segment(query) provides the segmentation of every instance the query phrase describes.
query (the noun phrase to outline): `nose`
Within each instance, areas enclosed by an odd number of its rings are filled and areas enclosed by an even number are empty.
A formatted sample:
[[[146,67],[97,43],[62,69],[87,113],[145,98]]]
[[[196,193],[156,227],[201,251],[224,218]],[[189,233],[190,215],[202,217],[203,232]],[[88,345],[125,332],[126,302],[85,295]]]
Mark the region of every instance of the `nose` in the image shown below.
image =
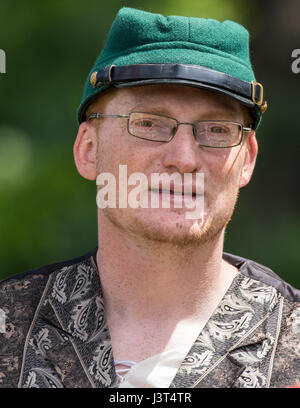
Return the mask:
[[[189,173],[198,172],[201,166],[200,155],[200,149],[194,137],[193,128],[190,123],[183,122],[178,126],[176,134],[170,142],[165,144],[164,148],[163,165],[169,168],[173,167],[175,171],[177,171],[182,174],[185,173]]]

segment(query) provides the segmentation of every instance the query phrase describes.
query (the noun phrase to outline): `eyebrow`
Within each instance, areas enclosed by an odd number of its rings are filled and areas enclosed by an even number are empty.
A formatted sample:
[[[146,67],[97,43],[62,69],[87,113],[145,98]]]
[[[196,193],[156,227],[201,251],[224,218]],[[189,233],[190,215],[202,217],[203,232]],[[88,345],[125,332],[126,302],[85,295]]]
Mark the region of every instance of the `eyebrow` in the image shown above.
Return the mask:
[[[130,110],[130,112],[138,111],[143,112],[164,115],[172,117],[174,117],[174,116],[168,107],[169,106],[161,106],[156,104],[154,105],[151,104],[147,106],[143,104],[138,104],[133,106]],[[201,117],[211,119],[209,118],[213,118],[217,115],[233,114],[236,115],[243,112],[240,112],[236,109],[230,104],[223,103],[225,104],[221,104],[227,109],[222,109],[222,107],[218,108],[216,107],[211,109],[207,109],[207,111],[202,114],[201,113]],[[196,120],[201,120],[201,118],[200,118]]]

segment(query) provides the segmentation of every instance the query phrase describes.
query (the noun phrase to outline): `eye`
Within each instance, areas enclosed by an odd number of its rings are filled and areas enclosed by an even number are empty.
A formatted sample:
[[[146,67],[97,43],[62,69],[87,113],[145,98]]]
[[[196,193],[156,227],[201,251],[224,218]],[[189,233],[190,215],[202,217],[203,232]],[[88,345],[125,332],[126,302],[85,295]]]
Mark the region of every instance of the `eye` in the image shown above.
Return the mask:
[[[154,126],[153,120],[143,119],[141,120],[137,123],[134,124],[137,126],[138,126],[146,128],[150,128]]]
[[[129,133],[135,136],[152,140],[159,141],[168,141],[174,126],[176,129],[176,120],[163,116],[146,113],[141,113],[135,112],[130,115],[129,129]]]
[[[222,134],[226,133],[225,134],[229,132],[229,129],[224,126],[214,125],[213,125],[208,129],[209,131],[210,132],[214,134]]]
[[[213,136],[218,136],[227,135],[231,133],[231,129],[230,125],[224,123],[214,122],[199,122],[197,126],[197,129],[199,133],[208,135]]]
[[[164,120],[160,118],[151,118],[144,117],[146,118],[138,118],[134,120],[131,124],[135,129],[139,131],[156,132],[166,132],[168,131],[170,126],[168,122],[169,121]]]
[[[147,130],[152,130],[158,127],[160,125],[154,119],[150,118],[140,118],[133,121],[132,124],[136,129]]]

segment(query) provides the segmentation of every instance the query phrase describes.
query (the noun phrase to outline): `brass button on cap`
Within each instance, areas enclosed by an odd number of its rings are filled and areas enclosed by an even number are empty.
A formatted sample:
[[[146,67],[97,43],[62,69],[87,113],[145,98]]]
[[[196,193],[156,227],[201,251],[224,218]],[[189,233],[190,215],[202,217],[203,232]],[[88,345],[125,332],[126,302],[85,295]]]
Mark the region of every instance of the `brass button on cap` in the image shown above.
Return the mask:
[[[93,87],[95,87],[95,86],[97,82],[97,73],[99,72],[95,71],[91,74],[90,78],[90,82]]]

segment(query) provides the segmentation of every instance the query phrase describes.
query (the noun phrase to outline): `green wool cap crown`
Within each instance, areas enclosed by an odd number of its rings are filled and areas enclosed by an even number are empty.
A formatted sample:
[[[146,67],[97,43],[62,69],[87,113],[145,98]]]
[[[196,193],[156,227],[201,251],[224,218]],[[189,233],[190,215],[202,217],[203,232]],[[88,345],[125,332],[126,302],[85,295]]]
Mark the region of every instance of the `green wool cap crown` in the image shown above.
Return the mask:
[[[211,19],[176,16],[165,16],[131,8],[124,7],[120,9],[112,25],[104,48],[96,61],[87,78],[81,103],[78,110],[78,117],[79,123],[85,120],[85,113],[88,106],[97,95],[112,86],[118,86],[112,81],[105,81],[95,84],[97,73],[107,67],[114,66],[127,66],[139,64],[181,64],[205,68],[229,75],[229,79],[239,79],[242,85],[247,84],[251,93],[251,80],[256,82],[249,55],[249,33],[242,25],[228,20],[221,22]],[[265,109],[261,109],[263,99],[262,94],[262,85],[257,83],[259,90],[260,107],[257,103],[257,98],[253,96],[245,102],[259,122],[261,114]],[[239,96],[239,89],[233,93],[224,92],[233,96]],[[123,86],[135,86],[140,83],[131,84],[123,82]],[[195,81],[190,85],[195,86]],[[241,96],[240,101],[245,101]],[[218,87],[213,89],[218,91]]]

